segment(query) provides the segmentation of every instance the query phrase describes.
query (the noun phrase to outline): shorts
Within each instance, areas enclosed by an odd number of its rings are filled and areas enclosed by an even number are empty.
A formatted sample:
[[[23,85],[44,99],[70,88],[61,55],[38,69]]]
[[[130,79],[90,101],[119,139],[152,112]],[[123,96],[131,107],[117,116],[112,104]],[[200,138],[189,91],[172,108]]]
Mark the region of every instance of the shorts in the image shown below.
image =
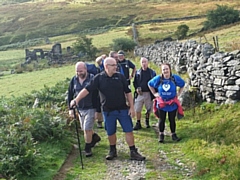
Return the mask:
[[[143,92],[143,94],[141,95],[138,94],[137,99],[136,97],[134,107],[136,112],[141,112],[143,107],[144,104],[145,106],[145,107],[148,113],[149,111],[149,114],[152,110],[153,105],[153,101],[151,100],[151,96],[150,92]]]
[[[123,132],[132,132],[133,130],[133,124],[131,116],[128,114],[129,112],[128,108],[123,110],[117,110],[109,112],[105,112],[104,110],[103,114],[105,129],[107,133],[108,136],[110,136],[116,133],[117,125],[117,120],[118,120],[123,130]]]
[[[95,111],[97,110],[93,109],[89,109],[87,110],[79,110],[79,118],[82,131],[83,130],[92,130],[94,126],[95,116]]]

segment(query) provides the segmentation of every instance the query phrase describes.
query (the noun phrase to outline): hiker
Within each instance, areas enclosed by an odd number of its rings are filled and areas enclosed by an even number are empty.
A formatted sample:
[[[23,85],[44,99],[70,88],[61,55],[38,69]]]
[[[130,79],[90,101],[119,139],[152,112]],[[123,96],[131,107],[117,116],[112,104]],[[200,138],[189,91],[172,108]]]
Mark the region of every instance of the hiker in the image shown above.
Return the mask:
[[[141,114],[143,107],[144,104],[146,109],[145,118],[145,122],[146,128],[150,128],[149,119],[150,114],[152,110],[152,104],[153,106],[152,98],[153,96],[148,86],[148,81],[152,79],[152,78],[156,76],[156,72],[150,68],[148,66],[148,59],[144,57],[141,57],[140,61],[141,65],[141,68],[138,70],[136,72],[133,83],[135,89],[134,96],[135,102],[134,106],[136,114],[137,121],[135,126],[134,129],[134,130],[138,130],[142,128],[141,123]]]
[[[97,121],[97,128],[103,128],[102,122],[103,124],[103,119],[101,111],[101,107],[100,98],[98,91],[95,92],[97,92],[96,107],[95,118]],[[96,60],[95,60],[98,65],[100,71],[98,72],[100,72],[104,71],[104,67],[103,63],[105,58],[106,58],[106,55],[104,54],[96,58]]]
[[[116,60],[117,66],[117,72],[118,72],[124,75],[124,72],[122,67],[119,62],[118,57],[118,53],[115,51],[110,51],[109,56],[110,57],[114,58]]]
[[[128,82],[128,85],[130,85],[131,79],[135,77],[134,76],[136,72],[136,68],[134,64],[129,60],[127,60],[125,59],[125,55],[124,51],[120,50],[118,52],[118,60],[123,70],[125,76]],[[132,69],[131,76],[130,74],[130,70],[128,69]]]
[[[104,70],[104,66],[103,63],[105,58],[107,57],[106,54],[102,54],[101,56],[97,57],[95,61],[97,64],[100,72],[101,72]]]
[[[185,83],[183,79],[179,76],[175,74],[172,74],[170,64],[164,62],[161,66],[162,75],[155,76],[155,77],[148,82],[148,84],[149,88],[155,97],[155,102],[153,106],[157,109],[157,111],[159,119],[159,142],[162,143],[164,142],[164,134],[166,115],[168,112],[168,117],[170,124],[170,128],[171,132],[172,140],[177,142],[181,140],[181,138],[177,137],[176,130],[176,125],[175,118],[177,113],[179,116],[183,116],[183,113],[182,108],[178,99],[178,97],[182,93]],[[177,85],[179,88],[178,93],[177,90]]]
[[[91,82],[81,91],[75,99],[70,102],[71,107],[77,104],[80,100],[86,96],[91,92],[97,89],[99,90],[102,107],[102,110],[104,119],[105,129],[107,133],[110,146],[110,150],[106,158],[107,160],[111,160],[117,157],[116,141],[117,141],[116,133],[117,127],[117,120],[118,120],[122,128],[125,133],[126,141],[130,149],[130,159],[140,161],[145,160],[145,157],[139,154],[136,147],[135,147],[133,131],[133,125],[132,121],[131,116],[134,117],[135,113],[133,105],[133,101],[131,91],[128,86],[128,84],[125,77],[121,74],[116,72],[117,66],[116,60],[110,57],[109,57],[104,60],[104,65],[105,71],[95,76]],[[125,93],[130,102],[130,108],[126,104]]]
[[[95,101],[95,97],[93,97],[93,92],[92,92],[87,95],[87,96],[77,103],[78,107],[78,111],[81,129],[84,131],[85,147],[85,153],[86,157],[88,157],[92,156],[92,152],[91,148],[93,148],[101,139],[99,135],[93,131],[94,124],[95,118],[95,108],[93,104],[93,101]],[[68,92],[68,99],[69,113],[70,117],[74,117],[72,106],[70,106],[70,103],[87,84],[91,81],[94,76],[94,75],[87,72],[87,67],[85,63],[83,62],[77,62],[75,66],[76,74],[71,80],[69,85]]]

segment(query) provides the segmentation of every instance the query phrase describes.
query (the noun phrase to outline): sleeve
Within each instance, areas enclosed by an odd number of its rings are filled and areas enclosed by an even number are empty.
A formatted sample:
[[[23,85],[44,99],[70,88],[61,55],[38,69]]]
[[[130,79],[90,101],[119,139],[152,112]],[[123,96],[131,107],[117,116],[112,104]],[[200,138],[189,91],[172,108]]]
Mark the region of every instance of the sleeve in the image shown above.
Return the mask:
[[[150,80],[149,80],[148,84],[149,86],[154,88],[158,88],[158,87],[160,83],[160,77],[161,79],[160,75],[154,77]]]
[[[69,85],[68,90],[68,95],[67,100],[68,108],[71,109],[73,108],[70,108],[70,103],[72,99],[73,101],[74,95],[74,78],[72,78]]]
[[[178,75],[175,74],[173,75],[175,80],[176,86],[180,86],[178,87],[183,88],[185,85],[185,81]]]
[[[85,89],[89,92],[93,92],[93,91],[98,89],[99,85],[99,79],[101,74],[98,74],[94,76],[91,80],[86,86]]]
[[[140,86],[138,84],[139,74],[137,72],[137,70],[134,77],[133,85],[135,89],[138,89],[136,88]]]
[[[129,60],[127,60],[128,62],[129,67],[132,69],[136,68],[135,67],[135,64],[134,64]]]
[[[130,93],[131,91],[131,89],[129,88],[127,80],[125,76],[121,74],[119,74],[120,76],[120,78],[123,84],[124,92],[126,93]]]

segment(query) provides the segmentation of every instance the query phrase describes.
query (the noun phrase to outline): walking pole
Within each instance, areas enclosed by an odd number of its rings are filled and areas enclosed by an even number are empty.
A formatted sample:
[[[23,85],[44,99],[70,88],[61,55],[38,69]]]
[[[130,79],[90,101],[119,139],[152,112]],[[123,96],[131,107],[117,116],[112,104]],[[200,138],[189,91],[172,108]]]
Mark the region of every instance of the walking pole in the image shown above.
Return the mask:
[[[81,149],[80,141],[78,129],[77,121],[75,108],[73,108],[74,118],[76,130],[78,142],[79,151],[80,155],[80,162],[82,166],[82,170],[83,168],[83,163]]]

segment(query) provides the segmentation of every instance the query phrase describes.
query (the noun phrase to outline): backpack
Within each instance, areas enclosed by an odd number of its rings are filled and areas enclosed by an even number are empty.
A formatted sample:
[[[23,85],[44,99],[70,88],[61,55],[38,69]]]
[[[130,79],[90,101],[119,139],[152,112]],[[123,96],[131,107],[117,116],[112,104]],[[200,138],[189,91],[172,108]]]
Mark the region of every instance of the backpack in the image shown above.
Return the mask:
[[[95,64],[92,64],[86,63],[87,68],[87,72],[91,74],[95,75],[99,73],[99,68],[97,68]]]

